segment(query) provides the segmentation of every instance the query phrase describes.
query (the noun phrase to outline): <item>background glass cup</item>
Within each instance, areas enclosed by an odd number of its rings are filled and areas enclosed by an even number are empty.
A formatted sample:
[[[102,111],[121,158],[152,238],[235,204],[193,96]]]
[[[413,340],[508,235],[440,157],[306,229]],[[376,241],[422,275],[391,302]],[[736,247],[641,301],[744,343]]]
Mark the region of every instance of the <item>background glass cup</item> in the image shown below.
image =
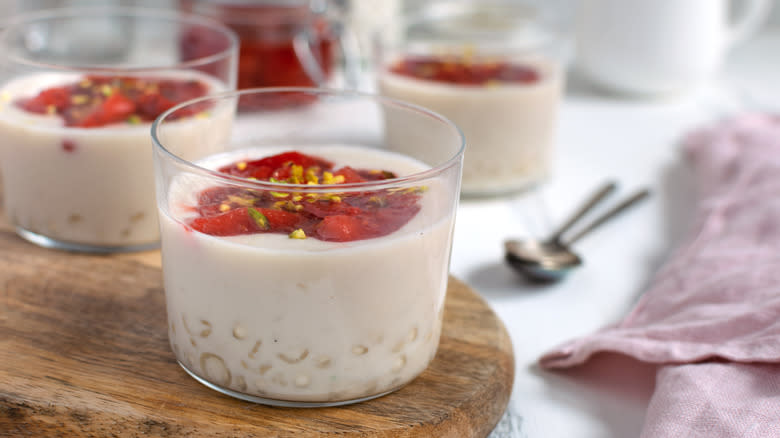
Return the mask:
[[[331,406],[371,399],[398,389],[419,375],[434,357],[440,334],[464,144],[460,131],[448,120],[421,108],[382,97],[343,91],[285,88],[268,88],[218,95],[181,106],[159,117],[152,129],[155,154],[157,190],[162,237],[162,259],[171,346],[181,366],[199,382],[228,395],[260,403],[287,406]],[[253,159],[295,149],[375,174],[392,169],[399,178],[331,186],[324,175],[319,184],[291,184],[248,179],[213,170],[236,161],[235,169],[251,169]],[[330,219],[343,220],[347,214],[362,226],[336,230],[379,230],[382,222],[404,216],[403,226],[379,237],[342,241],[328,237]],[[262,228],[240,228],[250,234],[219,236],[225,225],[251,221],[247,227],[256,227],[261,213],[266,225],[277,226],[277,215],[292,215],[304,223],[313,220],[305,239],[292,238],[299,231],[261,232]],[[170,119],[193,104],[209,106],[211,117],[192,121],[213,136],[193,138]],[[254,103],[269,105],[232,116],[241,95],[255,94]],[[397,145],[394,129],[414,129],[417,136]],[[307,94],[310,104],[282,106],[280,102],[298,101],[294,94]],[[383,114],[389,114],[402,125],[385,126]],[[309,167],[299,169],[301,175],[309,175]]]
[[[438,2],[417,10],[397,25],[381,33],[377,51],[378,89],[381,94],[414,103],[440,113],[454,121],[464,133],[468,144],[464,160],[462,192],[465,196],[491,196],[518,192],[547,178],[551,172],[554,156],[554,136],[564,79],[561,64],[565,49],[561,36],[538,20],[535,9],[515,2],[490,1],[486,2]]]
[[[117,8],[61,8],[21,16],[9,22],[0,36],[0,138],[0,170],[3,180],[5,213],[21,236],[42,246],[81,251],[104,252],[139,250],[158,246],[159,234],[154,196],[153,167],[148,135],[151,122],[157,114],[190,96],[235,88],[238,42],[236,35],[223,25],[200,17],[156,10]],[[179,33],[195,27],[216,43],[197,57],[190,57],[179,49]]]
[[[360,73],[359,48],[355,35],[345,26],[345,13],[333,1],[321,0],[179,0],[179,6],[181,10],[211,17],[226,24],[238,34],[241,40],[238,82],[238,89],[285,86],[322,87],[338,84],[353,88],[357,87]],[[182,49],[196,55],[203,48],[208,48],[211,41],[196,32],[187,32],[182,39]],[[245,96],[241,101],[242,108],[251,107],[251,96]],[[341,81],[337,83],[336,72],[340,75]],[[335,69],[337,63],[343,66],[339,69]]]

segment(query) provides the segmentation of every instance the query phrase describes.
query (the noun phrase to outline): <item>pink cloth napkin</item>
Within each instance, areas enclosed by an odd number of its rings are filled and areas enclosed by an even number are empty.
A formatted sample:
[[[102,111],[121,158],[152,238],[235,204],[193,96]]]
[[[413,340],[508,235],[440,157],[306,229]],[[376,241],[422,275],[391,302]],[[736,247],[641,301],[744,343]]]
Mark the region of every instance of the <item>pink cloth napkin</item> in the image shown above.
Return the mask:
[[[541,367],[564,368],[582,364],[598,352],[618,352],[646,362],[660,365],[641,437],[780,437],[780,117],[752,114],[722,122],[695,132],[686,139],[684,146],[698,185],[699,193],[695,231],[658,272],[651,286],[625,319],[592,335],[571,341],[544,355],[540,360]]]

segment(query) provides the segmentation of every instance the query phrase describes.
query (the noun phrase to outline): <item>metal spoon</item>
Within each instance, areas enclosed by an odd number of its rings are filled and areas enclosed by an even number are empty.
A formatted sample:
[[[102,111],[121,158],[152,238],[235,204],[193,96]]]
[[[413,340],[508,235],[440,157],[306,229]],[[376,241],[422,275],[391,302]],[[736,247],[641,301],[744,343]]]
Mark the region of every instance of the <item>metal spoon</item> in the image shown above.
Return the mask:
[[[543,241],[533,240],[509,240],[505,242],[506,260],[513,268],[530,279],[535,281],[550,282],[562,279],[570,270],[579,266],[583,263],[581,258],[570,249],[570,245],[610,219],[649,196],[649,189],[642,189],[613,207],[595,219],[566,242],[562,242],[562,235],[616,187],[615,182],[610,182],[601,188],[585,202],[569,220],[547,239]]]

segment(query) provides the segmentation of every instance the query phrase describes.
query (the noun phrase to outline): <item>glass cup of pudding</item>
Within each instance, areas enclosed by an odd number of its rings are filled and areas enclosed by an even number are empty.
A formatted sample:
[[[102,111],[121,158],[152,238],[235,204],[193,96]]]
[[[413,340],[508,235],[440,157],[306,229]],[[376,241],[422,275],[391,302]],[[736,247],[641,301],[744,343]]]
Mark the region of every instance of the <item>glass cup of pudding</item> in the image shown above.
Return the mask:
[[[157,10],[102,8],[63,8],[24,15],[8,22],[0,35],[0,141],[0,166],[5,214],[21,237],[42,246],[84,252],[116,252],[148,249],[160,245],[149,129],[153,120],[164,111],[186,100],[235,88],[238,53],[238,37],[224,25],[199,17]],[[213,45],[194,57],[186,55],[179,46],[178,34],[193,29],[210,36]],[[182,122],[179,128],[195,138],[206,134],[192,124]]]
[[[462,181],[462,195],[470,197],[491,196],[517,193],[545,180],[552,171],[557,114],[564,80],[561,64],[565,47],[558,33],[549,30],[532,10],[515,2],[488,1],[484,2],[439,2],[425,8],[384,32],[378,42],[377,85],[380,94],[418,104],[448,117],[463,130],[467,142]]]
[[[457,127],[445,118],[422,108],[384,97],[353,92],[300,88],[266,88],[220,94],[182,104],[161,115],[152,128],[162,243],[161,247],[170,343],[178,362],[194,379],[224,394],[259,403],[284,406],[335,406],[375,398],[398,389],[423,372],[436,353],[441,331],[454,219],[458,201],[464,139]],[[222,134],[194,139],[176,126],[195,110],[205,107],[214,114],[227,114],[238,109],[233,118],[199,119],[203,130]],[[238,100],[247,97],[264,108],[242,112]],[[415,130],[400,145],[392,129]],[[388,113],[402,125],[385,125]]]

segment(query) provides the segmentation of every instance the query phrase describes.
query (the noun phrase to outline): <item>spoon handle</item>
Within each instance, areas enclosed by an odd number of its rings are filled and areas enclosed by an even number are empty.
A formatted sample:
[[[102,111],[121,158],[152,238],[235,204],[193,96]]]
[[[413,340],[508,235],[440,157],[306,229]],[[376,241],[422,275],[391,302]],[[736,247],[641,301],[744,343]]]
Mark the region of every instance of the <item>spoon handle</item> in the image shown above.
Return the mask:
[[[566,245],[572,244],[594,229],[606,222],[610,219],[642,200],[648,197],[651,192],[647,189],[642,189],[613,207],[595,219],[567,241]]]
[[[579,207],[577,211],[548,238],[549,241],[559,243],[563,234],[567,231],[579,220],[603,199],[617,188],[617,184],[613,181],[611,181],[606,183],[590,196],[587,201]]]

